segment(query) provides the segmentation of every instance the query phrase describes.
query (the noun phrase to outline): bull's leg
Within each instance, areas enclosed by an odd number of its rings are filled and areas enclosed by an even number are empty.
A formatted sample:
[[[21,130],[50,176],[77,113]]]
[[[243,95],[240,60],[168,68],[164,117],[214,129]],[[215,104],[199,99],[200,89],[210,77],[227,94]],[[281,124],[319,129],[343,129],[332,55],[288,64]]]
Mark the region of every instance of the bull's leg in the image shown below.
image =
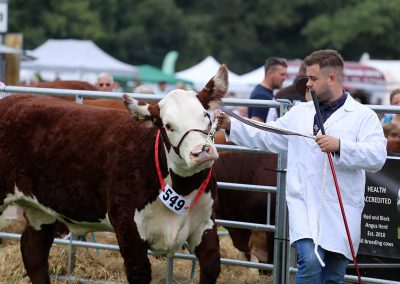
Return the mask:
[[[199,260],[200,270],[200,284],[210,283],[215,283],[219,275],[220,271],[220,254],[219,239],[217,233],[217,228],[215,224],[211,230],[206,230],[203,234],[202,240],[200,244],[196,247],[195,252],[196,255]]]
[[[225,229],[227,229],[231,238],[233,244],[235,248],[239,250],[245,257],[244,259],[248,261],[250,260],[251,256],[250,248],[249,246],[249,242],[251,235],[251,231],[247,229],[243,229],[228,227]]]
[[[274,235],[272,232],[266,232],[255,230],[251,230],[251,234],[249,242],[249,245],[251,253],[251,257],[250,261],[263,263],[267,263],[272,264],[273,262],[274,237]],[[260,269],[259,272],[262,275],[270,275],[272,271],[268,271]]]
[[[23,260],[25,268],[30,279],[33,284],[46,284],[50,282],[48,271],[48,258],[50,249],[54,240],[55,224],[46,225],[42,225],[40,231],[37,231],[27,224],[21,238],[20,245]]]
[[[148,284],[151,280],[151,269],[150,262],[147,255],[148,248],[148,244],[141,239],[133,219],[133,214],[129,215],[130,210],[119,207],[117,215],[110,215],[110,221],[114,228],[120,249],[120,253],[124,260],[124,264],[128,282],[131,284]]]

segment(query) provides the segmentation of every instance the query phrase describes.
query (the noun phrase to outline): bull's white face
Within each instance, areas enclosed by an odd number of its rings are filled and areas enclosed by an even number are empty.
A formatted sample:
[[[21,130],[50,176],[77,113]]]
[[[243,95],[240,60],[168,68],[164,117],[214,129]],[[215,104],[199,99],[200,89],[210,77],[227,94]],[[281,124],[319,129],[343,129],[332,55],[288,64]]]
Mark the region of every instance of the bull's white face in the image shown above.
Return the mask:
[[[164,99],[159,102],[160,112],[160,117],[166,130],[167,135],[170,141],[171,145],[177,147],[183,137],[179,150],[180,157],[173,151],[168,151],[168,157],[169,167],[175,172],[183,176],[191,175],[196,172],[209,168],[218,157],[217,151],[214,145],[210,145],[207,149],[203,149],[208,135],[197,131],[191,131],[189,130],[196,129],[203,130],[208,132],[211,122],[207,112],[196,97],[197,93],[180,90],[175,90],[168,93]],[[187,131],[190,131],[185,137],[184,136]]]
[[[204,89],[198,93],[192,91],[178,90],[174,90],[170,92],[156,105],[149,105],[142,102],[138,102],[124,94],[124,101],[131,113],[137,116],[144,116],[163,126],[172,147],[178,147],[178,155],[173,148],[167,149],[167,154],[168,166],[177,174],[181,176],[190,176],[200,171],[210,167],[218,157],[217,151],[214,145],[205,148],[207,134],[197,131],[193,131],[193,129],[202,130],[208,132],[211,122],[207,112],[208,109],[217,107],[220,105],[222,97],[226,94],[228,84],[227,79],[227,70],[224,64],[222,65],[215,76],[209,81]]]

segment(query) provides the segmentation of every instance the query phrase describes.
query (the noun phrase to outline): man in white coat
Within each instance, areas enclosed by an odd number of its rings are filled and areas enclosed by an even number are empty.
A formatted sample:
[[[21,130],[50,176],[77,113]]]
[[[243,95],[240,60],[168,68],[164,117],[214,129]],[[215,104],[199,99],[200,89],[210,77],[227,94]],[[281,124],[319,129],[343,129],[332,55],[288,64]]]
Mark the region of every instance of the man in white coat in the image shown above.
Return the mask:
[[[298,271],[296,275],[296,283],[344,283],[344,276],[349,261],[352,257],[343,221],[332,175],[327,164],[327,152],[333,153],[333,160],[354,248],[356,252],[360,241],[361,223],[361,216],[364,205],[365,171],[375,172],[381,169],[386,159],[386,141],[378,116],[369,108],[355,101],[342,87],[343,69],[343,59],[335,50],[319,50],[312,53],[305,59],[308,89],[315,91],[319,102],[326,135],[322,135],[318,126],[315,109],[312,101],[296,105],[281,118],[268,124],[309,134],[317,135],[315,140],[297,136],[287,136],[259,130],[244,124],[235,119],[230,119],[228,115],[217,109],[215,114],[219,121],[219,126],[225,129],[229,140],[239,145],[275,152],[288,152],[287,182],[287,202],[289,214],[289,229],[290,241],[297,249],[297,259]]]

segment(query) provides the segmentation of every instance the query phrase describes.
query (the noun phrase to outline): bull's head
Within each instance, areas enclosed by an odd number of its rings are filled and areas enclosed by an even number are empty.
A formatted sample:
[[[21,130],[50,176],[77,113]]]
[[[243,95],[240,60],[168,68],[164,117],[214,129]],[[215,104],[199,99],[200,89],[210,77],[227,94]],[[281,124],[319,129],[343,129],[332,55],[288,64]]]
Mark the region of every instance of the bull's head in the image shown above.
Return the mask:
[[[209,168],[218,157],[217,151],[214,145],[205,146],[208,132],[211,124],[211,121],[207,111],[219,107],[228,88],[228,71],[226,65],[221,65],[217,73],[206,85],[200,92],[188,91],[178,89],[171,91],[157,104],[148,104],[144,102],[138,101],[124,94],[124,101],[129,111],[135,116],[139,118],[145,118],[161,129],[166,146],[169,166],[176,174],[183,176],[189,176],[204,169]]]

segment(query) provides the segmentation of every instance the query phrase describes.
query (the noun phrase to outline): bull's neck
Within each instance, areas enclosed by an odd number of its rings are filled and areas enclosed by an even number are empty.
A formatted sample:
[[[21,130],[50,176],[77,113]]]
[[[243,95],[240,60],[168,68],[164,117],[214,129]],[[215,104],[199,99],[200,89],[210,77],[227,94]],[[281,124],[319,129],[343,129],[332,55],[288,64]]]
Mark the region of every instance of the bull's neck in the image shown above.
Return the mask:
[[[206,179],[210,169],[208,168],[189,176],[182,176],[174,172],[168,165],[168,158],[166,152],[171,149],[166,149],[162,136],[160,136],[159,147],[158,146],[159,151],[158,156],[160,168],[162,175],[164,179],[169,175],[171,179],[171,187],[178,193],[183,196],[187,195],[196,190],[197,190]],[[205,190],[208,192],[208,189]]]
[[[206,179],[210,169],[208,168],[188,177],[182,177],[175,173],[170,169],[169,172],[171,178],[172,184],[172,188],[178,193],[183,196],[187,195],[194,191],[195,190],[197,190]],[[206,189],[207,193],[208,189]]]

